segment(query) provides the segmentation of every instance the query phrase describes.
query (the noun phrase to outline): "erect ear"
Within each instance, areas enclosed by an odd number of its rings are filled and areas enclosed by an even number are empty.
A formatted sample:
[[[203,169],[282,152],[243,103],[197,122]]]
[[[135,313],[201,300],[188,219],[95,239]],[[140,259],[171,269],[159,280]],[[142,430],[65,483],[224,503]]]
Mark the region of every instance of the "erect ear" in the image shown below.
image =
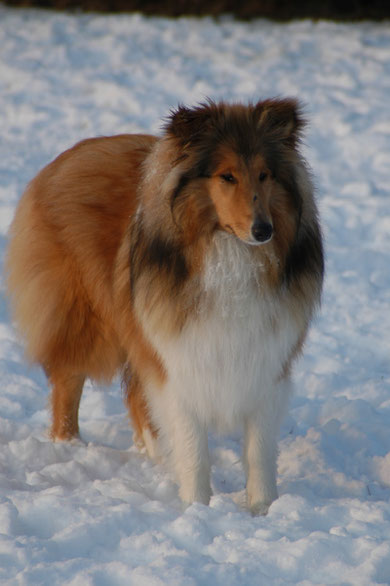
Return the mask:
[[[305,121],[301,114],[301,109],[298,101],[292,98],[284,99],[269,99],[258,103],[255,107],[255,113],[258,118],[258,127],[261,132],[269,133],[273,135],[275,139],[285,142],[293,147],[300,138],[301,131],[305,124]]]
[[[181,105],[175,110],[171,114],[165,127],[166,132],[178,139],[183,146],[190,143],[194,143],[202,135],[210,121],[213,107],[213,103],[211,101],[205,104],[202,104],[197,107],[191,109]]]

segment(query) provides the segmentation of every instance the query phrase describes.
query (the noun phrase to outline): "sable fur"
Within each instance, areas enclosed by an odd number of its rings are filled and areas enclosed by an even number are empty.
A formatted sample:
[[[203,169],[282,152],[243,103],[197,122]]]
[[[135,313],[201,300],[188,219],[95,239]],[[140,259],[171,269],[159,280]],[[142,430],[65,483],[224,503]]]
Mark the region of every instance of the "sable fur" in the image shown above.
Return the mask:
[[[127,399],[138,445],[144,443],[151,455],[169,454],[185,503],[197,500],[207,503],[211,495],[206,432],[210,424],[225,429],[240,425],[244,428],[248,507],[255,513],[265,513],[276,496],[276,434],[287,398],[291,364],[302,347],[312,315],[320,299],[323,274],[322,241],[310,177],[298,147],[304,122],[296,100],[266,100],[249,106],[210,102],[191,109],[181,106],[168,117],[163,136],[128,135],[84,140],[45,167],[29,185],[18,207],[11,229],[7,261],[8,285],[15,319],[25,336],[27,356],[43,366],[52,385],[53,439],[69,439],[78,433],[78,407],[85,377],[108,380],[122,367]],[[272,238],[260,244],[254,231],[255,223],[272,229]]]

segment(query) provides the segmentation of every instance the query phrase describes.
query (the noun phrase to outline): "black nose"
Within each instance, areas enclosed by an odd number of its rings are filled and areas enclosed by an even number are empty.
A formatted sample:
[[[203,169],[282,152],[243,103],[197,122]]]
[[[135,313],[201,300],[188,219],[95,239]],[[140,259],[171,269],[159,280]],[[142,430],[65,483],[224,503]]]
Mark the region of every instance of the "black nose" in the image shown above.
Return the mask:
[[[255,239],[259,242],[264,242],[269,241],[271,237],[273,232],[273,227],[269,222],[258,221],[253,224],[252,229],[252,234]]]

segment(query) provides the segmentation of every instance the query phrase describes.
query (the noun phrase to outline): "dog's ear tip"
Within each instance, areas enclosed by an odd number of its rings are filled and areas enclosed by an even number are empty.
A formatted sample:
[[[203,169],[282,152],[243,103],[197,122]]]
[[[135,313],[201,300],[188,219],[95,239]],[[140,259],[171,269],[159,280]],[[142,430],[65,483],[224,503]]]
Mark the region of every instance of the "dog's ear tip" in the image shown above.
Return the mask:
[[[271,109],[296,111],[299,112],[302,108],[302,104],[301,100],[296,97],[292,96],[287,96],[285,97],[273,97],[258,101],[254,106],[256,110],[260,111],[269,110]]]
[[[292,139],[294,142],[299,136],[300,132],[305,125],[306,121],[303,115],[303,107],[301,102],[295,97],[287,97],[283,98],[273,98],[258,102],[255,107],[255,111],[258,116],[258,126],[271,131],[280,133],[280,139]]]
[[[183,104],[179,103],[177,107],[170,108],[168,115],[164,119],[164,128],[167,132],[173,127],[175,123],[177,123],[182,119],[183,119],[188,115],[189,109]]]
[[[178,104],[177,108],[172,108],[165,124],[165,132],[169,135],[182,140],[186,142],[198,134],[200,130],[204,125],[208,118],[212,109],[215,104],[212,100],[206,99],[208,100],[202,103],[197,106],[190,108],[182,104]]]

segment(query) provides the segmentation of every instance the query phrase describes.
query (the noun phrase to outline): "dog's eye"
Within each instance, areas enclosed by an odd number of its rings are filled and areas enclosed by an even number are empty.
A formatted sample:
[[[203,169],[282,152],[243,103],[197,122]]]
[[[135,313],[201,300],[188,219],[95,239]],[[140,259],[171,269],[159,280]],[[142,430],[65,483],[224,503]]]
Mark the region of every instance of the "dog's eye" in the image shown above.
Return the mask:
[[[267,178],[267,173],[265,172],[261,172],[259,175],[259,181],[262,182]]]
[[[232,184],[237,182],[234,176],[230,173],[225,173],[227,174],[222,174],[221,177],[225,182],[232,183]]]

